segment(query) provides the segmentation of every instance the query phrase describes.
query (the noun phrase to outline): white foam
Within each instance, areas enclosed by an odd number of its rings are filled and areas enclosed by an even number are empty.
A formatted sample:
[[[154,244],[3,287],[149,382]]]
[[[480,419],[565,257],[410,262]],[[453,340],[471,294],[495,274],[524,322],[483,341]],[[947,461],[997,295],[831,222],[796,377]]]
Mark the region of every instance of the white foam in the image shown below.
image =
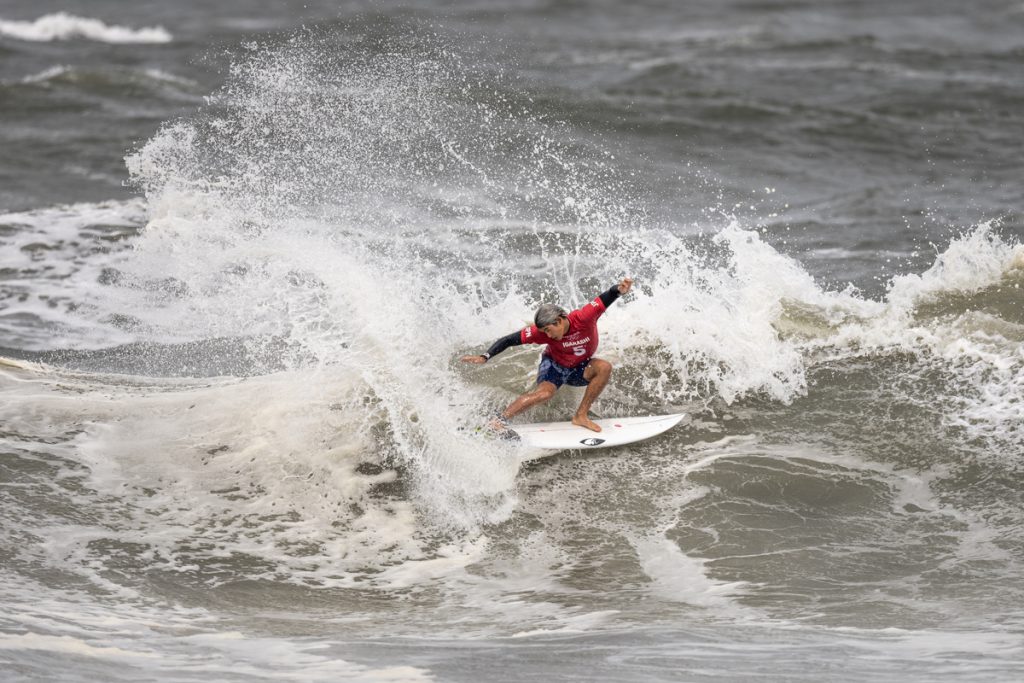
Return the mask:
[[[443,547],[432,547],[422,531],[432,513],[465,514],[465,525],[496,507],[502,520],[512,512],[502,501],[518,467],[513,459],[494,459],[478,443],[476,453],[437,453],[432,471],[445,472],[447,497],[406,500],[404,496],[375,497],[371,491],[398,478],[396,472],[382,464],[381,444],[369,432],[383,418],[377,410],[365,411],[366,385],[346,372],[283,373],[249,380],[157,380],[145,385],[115,377],[100,377],[36,367],[0,372],[0,394],[13,399],[0,405],[0,422],[18,433],[46,435],[39,425],[38,410],[48,411],[61,446],[39,446],[88,469],[70,471],[67,476],[86,482],[78,503],[100,518],[109,512],[117,521],[105,527],[48,523],[45,542],[25,549],[52,566],[63,566],[124,600],[138,597],[129,589],[110,582],[101,570],[92,540],[113,539],[146,547],[149,561],[172,571],[197,572],[196,557],[187,549],[200,541],[210,549],[197,557],[200,562],[237,553],[257,559],[297,583],[403,591],[427,584],[461,581],[467,566],[480,557],[481,539],[471,530]],[[447,462],[482,463],[477,473],[465,474]],[[360,470],[363,463],[381,463],[377,473]],[[71,443],[65,435],[69,429],[82,430]],[[294,549],[316,546],[313,556]],[[481,495],[489,497],[486,505],[472,503]]]
[[[27,76],[21,79],[21,83],[29,84],[36,83],[42,83],[57,78],[70,71],[70,67],[62,65],[58,65],[45,69],[38,73]]]
[[[638,346],[653,346],[665,371],[647,380],[648,391],[665,401],[690,400],[715,393],[729,404],[741,396],[758,393],[787,402],[806,392],[806,366],[800,342],[780,335],[777,325],[789,301],[815,307],[825,317],[869,312],[874,306],[847,293],[824,292],[798,263],[765,243],[757,233],[732,222],[718,232],[714,240],[725,249],[726,260],[708,262],[679,237],[651,232],[625,236],[628,251],[639,250],[654,273],[640,281],[636,300],[611,312],[603,321],[604,339],[623,356]]]
[[[0,313],[0,327],[18,347],[27,350],[44,350],[56,348],[99,348],[132,341],[134,337],[110,323],[110,317],[127,313],[125,302],[111,301],[104,295],[102,280],[104,269],[116,267],[131,245],[127,238],[144,223],[145,207],[141,200],[76,204],[0,215],[0,223],[15,227],[15,231],[0,237],[0,267],[14,272],[4,284],[10,288],[23,290],[24,296],[8,299]]]
[[[746,582],[721,582],[710,579],[707,574],[704,561],[687,556],[680,549],[677,543],[663,537],[649,537],[632,541],[644,572],[653,582],[652,593],[663,599],[709,608],[715,608],[716,616],[741,612],[734,599],[743,593]]]
[[[950,243],[946,250],[939,254],[931,267],[920,275],[908,274],[895,277],[886,298],[891,306],[904,313],[909,313],[917,304],[936,294],[952,292],[971,293],[997,284],[1017,262],[1019,249],[999,238],[992,223],[983,223]]]
[[[143,679],[168,677],[185,681],[245,677],[311,681],[354,681],[362,683],[420,682],[434,680],[425,669],[395,663],[379,667],[358,665],[344,659],[345,647],[330,640],[289,637],[262,637],[235,630],[207,611],[142,600],[111,602],[98,597],[31,584],[9,575],[0,590],[6,612],[0,618],[0,651],[4,651],[6,662],[21,670],[41,672],[68,671],[84,658],[94,676],[108,671]],[[45,669],[40,669],[38,652],[47,653]]]
[[[358,465],[381,462],[380,445],[368,433],[381,416],[361,414],[363,384],[345,374],[294,372],[244,380],[153,380],[146,386],[122,377],[69,373],[34,364],[0,373],[1,391],[0,422],[15,432],[50,437],[36,425],[42,413],[55,434],[66,437],[59,456],[79,465],[66,472],[77,484],[63,496],[90,513],[90,524],[37,519],[46,542],[22,547],[19,560],[57,568],[88,581],[107,597],[129,605],[144,599],[138,591],[112,580],[106,572],[108,542],[137,548],[135,556],[147,569],[179,573],[216,584],[218,574],[207,575],[209,563],[237,562],[233,577],[405,596],[410,611],[420,609],[417,594],[441,595],[439,607],[432,598],[426,602],[439,635],[489,637],[540,629],[551,632],[576,631],[599,627],[611,613],[559,604],[558,596],[573,593],[550,575],[549,568],[566,562],[541,539],[519,545],[520,556],[510,559],[494,555],[490,538],[472,529],[449,532],[439,544],[427,517],[416,510],[421,504],[402,495],[374,494],[374,487],[395,482],[398,473],[387,468],[368,472]],[[405,632],[401,624],[388,624],[386,614],[368,618],[388,635]],[[472,489],[453,467],[446,475],[457,489]],[[487,451],[471,454],[486,464],[476,476],[483,477],[490,462]],[[499,486],[483,481],[500,495],[509,475],[501,473]],[[437,503],[473,519],[443,496]],[[420,634],[419,622],[409,622],[409,635]],[[83,431],[68,443],[67,430]],[[468,490],[461,505],[472,503]],[[347,613],[338,623],[357,617]],[[89,634],[64,633],[79,639]]]
[[[1024,443],[1024,347],[1019,340],[1009,340],[999,335],[988,335],[969,330],[960,337],[954,336],[938,348],[943,358],[956,370],[967,387],[952,400],[953,408],[943,416],[947,425],[963,429],[974,438],[981,437],[1005,453],[1004,460],[1016,470],[1014,449]]]
[[[166,43],[172,41],[172,35],[162,27],[152,27],[137,29],[116,25],[109,25],[97,19],[82,17],[63,12],[57,12],[40,17],[34,21],[14,21],[0,19],[0,34],[26,41],[43,42],[80,38],[107,43]]]
[[[16,82],[23,84],[41,84],[45,85],[53,81],[67,81],[74,82],[80,79],[82,74],[98,76],[102,75],[103,79],[118,80],[134,84],[140,81],[152,81],[171,86],[186,94],[190,94],[199,85],[195,81],[160,69],[148,68],[139,70],[124,68],[107,68],[100,72],[94,72],[84,71],[68,65],[56,65],[23,77]]]
[[[991,223],[978,226],[955,239],[937,257],[933,265],[921,274],[905,274],[894,278],[881,309],[871,315],[861,315],[839,326],[834,335],[820,341],[839,354],[899,349],[942,360],[943,367],[956,373],[960,385],[949,399],[943,418],[946,424],[963,428],[972,436],[992,440],[996,443],[1021,445],[1024,434],[1020,428],[1024,408],[1017,399],[1021,394],[1021,377],[1024,373],[1020,345],[1024,332],[1018,324],[967,308],[953,315],[920,317],[920,308],[950,297],[967,297],[984,291],[994,294],[1020,290],[1024,245],[1002,240]]]
[[[68,636],[48,636],[29,633],[14,635],[0,634],[0,649],[13,650],[41,650],[53,653],[69,654],[99,658],[127,660],[142,658],[156,659],[162,655],[154,652],[134,651],[117,647],[103,646],[96,646],[84,641]]]
[[[841,627],[829,629],[830,632],[852,636],[849,644],[859,650],[873,651],[891,657],[933,660],[937,658],[950,659],[950,669],[968,673],[978,668],[978,662],[972,658],[962,662],[955,658],[966,655],[983,655],[995,658],[1012,658],[1018,661],[1024,650],[1017,633],[1001,630],[979,631],[939,630],[935,629],[917,630],[890,628],[872,630]]]

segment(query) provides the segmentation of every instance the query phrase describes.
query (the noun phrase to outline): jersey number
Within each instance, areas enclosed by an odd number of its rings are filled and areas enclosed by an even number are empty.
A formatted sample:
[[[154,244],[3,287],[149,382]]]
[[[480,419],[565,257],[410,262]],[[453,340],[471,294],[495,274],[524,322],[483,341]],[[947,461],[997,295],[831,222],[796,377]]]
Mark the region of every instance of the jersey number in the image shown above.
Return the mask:
[[[586,351],[585,346],[578,346],[573,348],[573,352],[575,356],[581,356],[585,355]]]

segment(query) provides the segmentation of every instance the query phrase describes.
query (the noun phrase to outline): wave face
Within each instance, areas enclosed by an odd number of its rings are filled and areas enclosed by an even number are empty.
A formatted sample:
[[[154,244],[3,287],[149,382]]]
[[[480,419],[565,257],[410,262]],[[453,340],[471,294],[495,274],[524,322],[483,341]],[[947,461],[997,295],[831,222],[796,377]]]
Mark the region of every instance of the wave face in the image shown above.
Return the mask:
[[[1009,680],[1020,670],[1024,596],[1020,454],[1024,451],[1024,247],[1013,219],[958,223],[927,249],[876,225],[804,220],[813,204],[779,216],[770,186],[738,205],[726,190],[693,217],[649,181],[665,170],[614,126],[590,126],[580,90],[554,96],[488,64],[450,35],[400,20],[403,13],[241,41],[221,84],[190,112],[171,117],[126,157],[130,184],[139,196],[6,211],[0,217],[0,535],[0,651],[19,677],[202,680],[213,678],[394,681],[475,680],[481,661],[493,662],[496,680],[579,677],[661,681],[680,677],[754,680],[768,670],[785,680]],[[687,412],[688,422],[657,439],[600,454],[564,454],[524,464],[517,444],[486,437],[476,427],[532,384],[538,349],[513,349],[479,368],[456,361],[525,324],[541,301],[580,306],[625,275],[636,277],[636,290],[601,317],[601,354],[617,368],[596,409],[606,416]],[[615,109],[628,94],[660,99],[684,78],[690,50],[745,55],[778,38],[762,29],[664,32],[655,50],[683,49],[654,60],[645,41],[580,48],[573,69],[616,65],[601,102]],[[152,100],[191,104],[200,82],[157,67],[76,66],[32,69],[0,86],[26,99],[139,91]],[[713,130],[763,122],[772,112],[730,105],[706,121]],[[566,419],[581,395],[567,388],[529,420]],[[849,283],[818,269],[830,260],[857,271]],[[784,40],[778,58],[793,59],[816,46]],[[576,20],[557,7],[551,18],[570,40]],[[857,195],[847,215],[860,215],[870,198]],[[863,48],[855,37],[840,41],[839,53]],[[674,115],[648,109],[649,124]]]

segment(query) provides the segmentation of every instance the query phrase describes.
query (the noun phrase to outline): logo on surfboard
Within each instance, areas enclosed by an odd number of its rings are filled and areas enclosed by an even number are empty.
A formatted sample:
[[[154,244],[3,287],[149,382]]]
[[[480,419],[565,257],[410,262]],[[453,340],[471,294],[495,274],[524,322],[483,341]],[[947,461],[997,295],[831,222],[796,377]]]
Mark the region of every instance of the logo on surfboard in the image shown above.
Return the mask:
[[[580,441],[581,445],[592,446],[596,446],[601,444],[605,442],[605,439],[595,438],[588,438]]]

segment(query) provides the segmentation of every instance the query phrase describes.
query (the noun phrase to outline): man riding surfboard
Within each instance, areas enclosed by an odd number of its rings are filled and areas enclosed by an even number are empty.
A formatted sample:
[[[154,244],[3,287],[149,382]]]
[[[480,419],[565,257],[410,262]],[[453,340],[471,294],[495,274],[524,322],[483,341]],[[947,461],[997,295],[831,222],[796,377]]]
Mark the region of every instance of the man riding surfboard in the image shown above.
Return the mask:
[[[546,344],[538,371],[536,389],[519,396],[498,417],[501,423],[533,406],[550,400],[562,384],[587,388],[572,421],[573,424],[598,432],[602,430],[588,415],[590,407],[608,383],[612,370],[612,364],[602,359],[593,357],[598,345],[597,320],[614,301],[631,290],[633,279],[624,279],[579,309],[569,312],[554,304],[542,304],[535,314],[534,325],[512,333],[496,341],[484,354],[463,356],[461,360],[466,363],[481,364],[510,347],[525,344]]]

